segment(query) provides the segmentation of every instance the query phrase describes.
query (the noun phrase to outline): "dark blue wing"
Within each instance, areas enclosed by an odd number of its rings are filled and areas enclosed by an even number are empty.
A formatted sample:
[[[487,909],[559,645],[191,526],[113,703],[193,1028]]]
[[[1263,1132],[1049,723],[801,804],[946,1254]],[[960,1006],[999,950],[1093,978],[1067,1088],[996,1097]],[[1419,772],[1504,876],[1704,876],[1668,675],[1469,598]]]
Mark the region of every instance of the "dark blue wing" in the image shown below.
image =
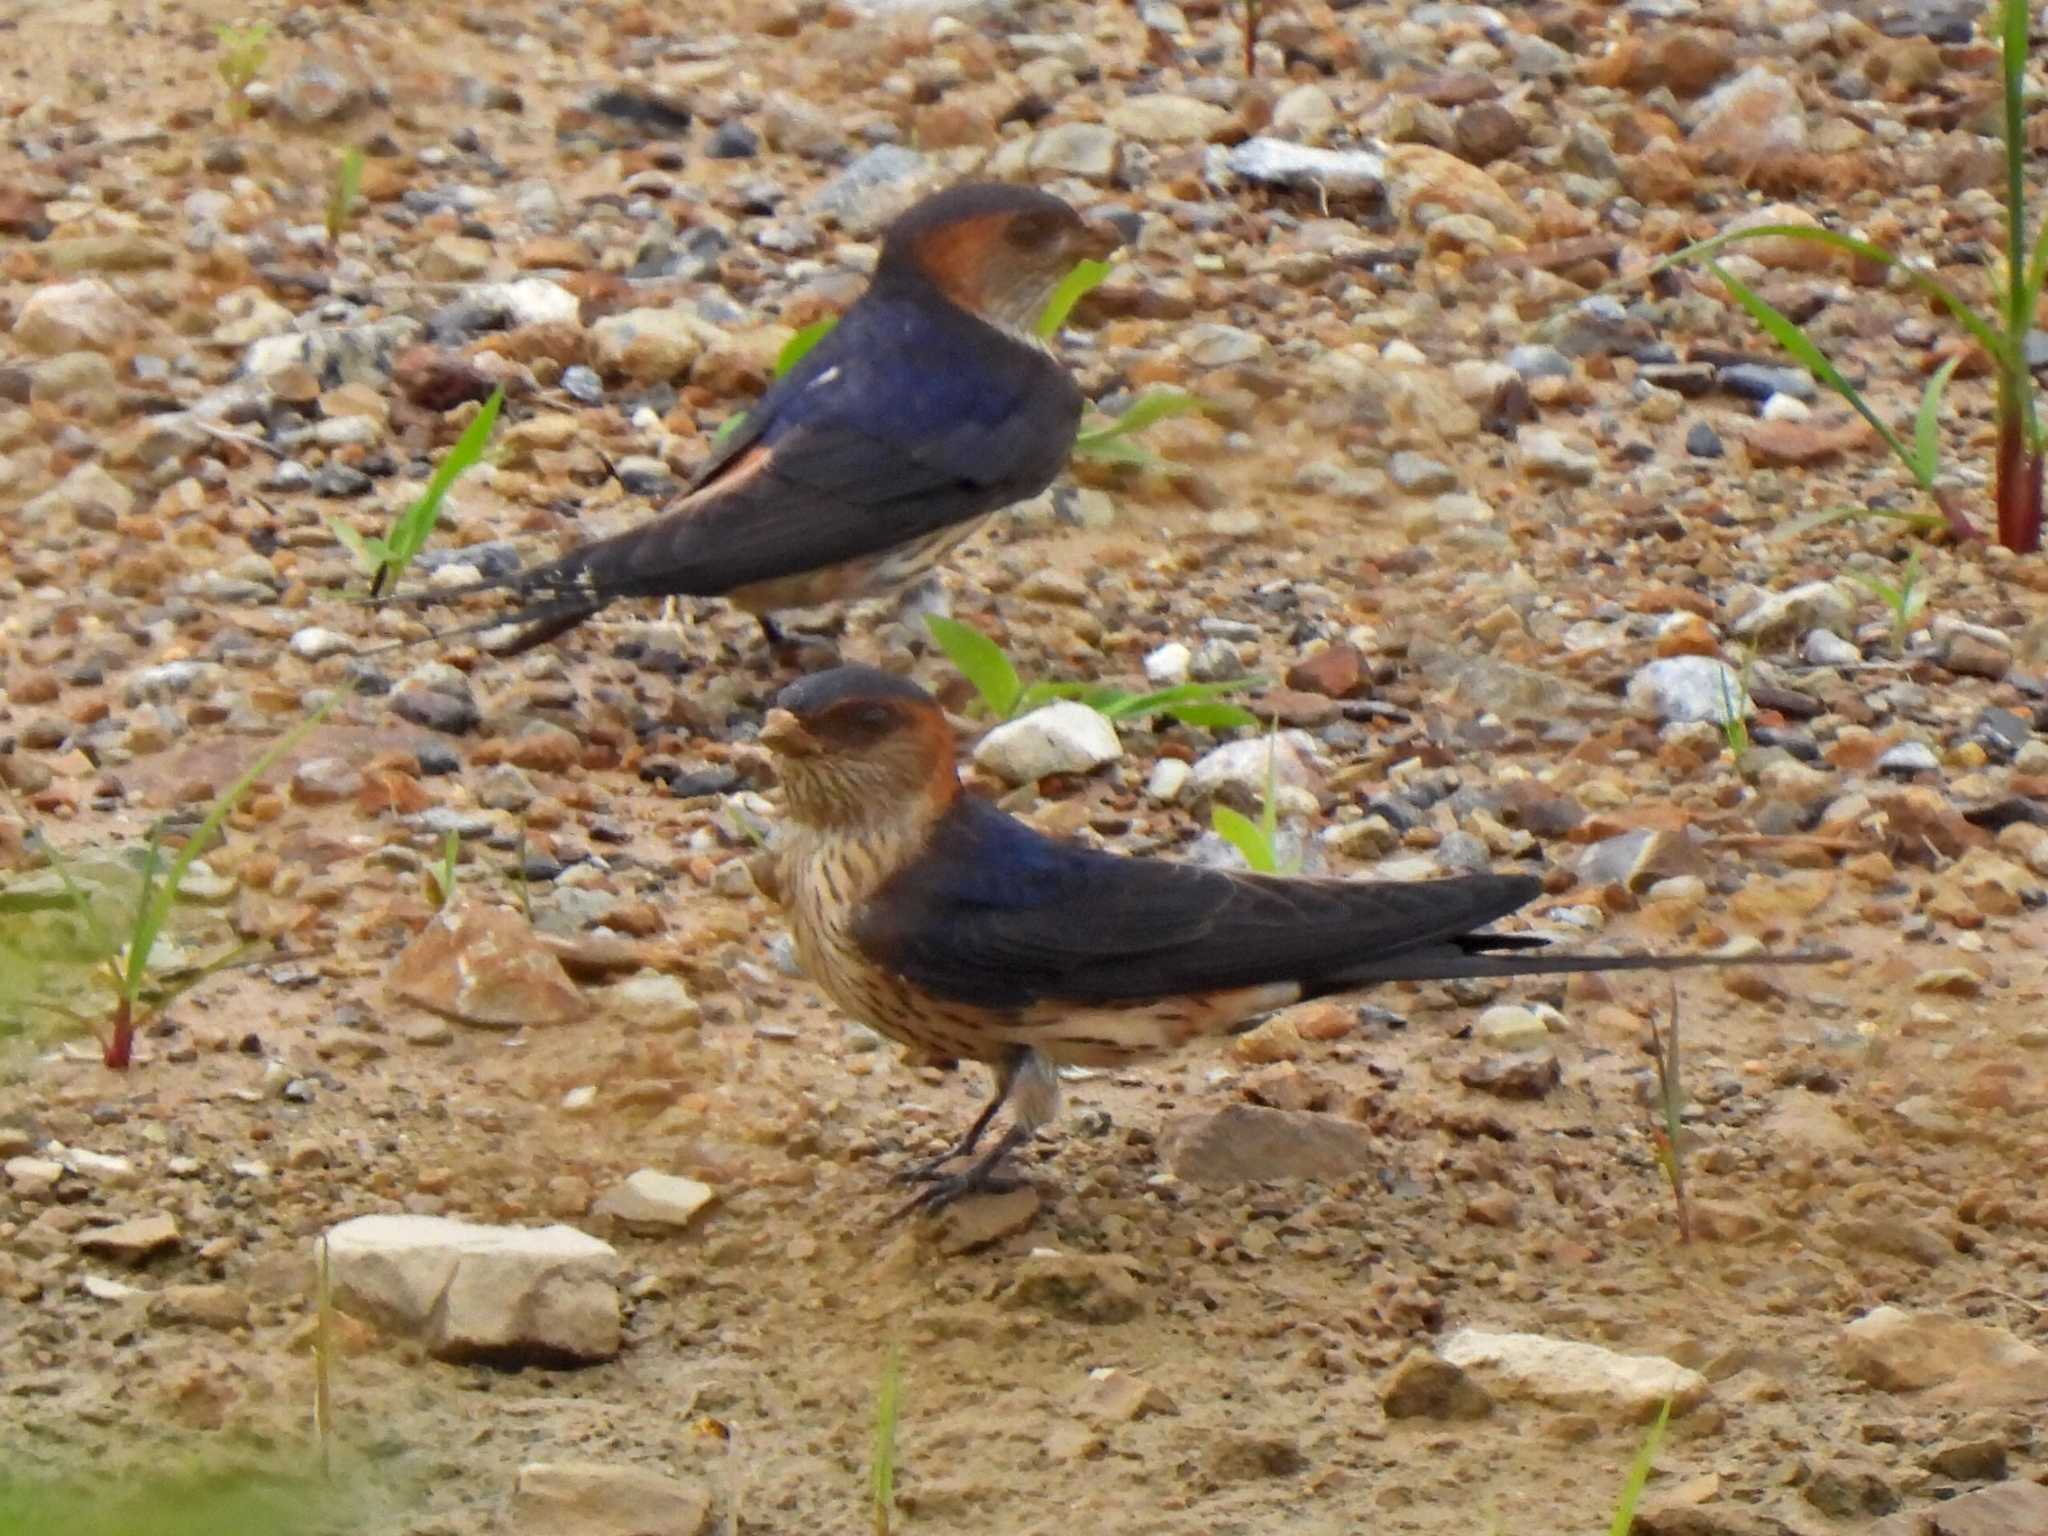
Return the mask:
[[[1404,883],[1262,877],[1157,860],[1120,857],[1053,840],[976,799],[962,798],[939,824],[923,856],[879,891],[857,926],[856,938],[870,958],[939,997],[974,1005],[1014,1010],[1040,1000],[1108,1004],[1292,980],[1312,992],[1322,985],[1360,985],[1379,976],[1479,974],[1467,961],[1472,930],[1525,904],[1541,891],[1533,877],[1487,875]],[[1514,935],[1489,942],[1515,948]]]

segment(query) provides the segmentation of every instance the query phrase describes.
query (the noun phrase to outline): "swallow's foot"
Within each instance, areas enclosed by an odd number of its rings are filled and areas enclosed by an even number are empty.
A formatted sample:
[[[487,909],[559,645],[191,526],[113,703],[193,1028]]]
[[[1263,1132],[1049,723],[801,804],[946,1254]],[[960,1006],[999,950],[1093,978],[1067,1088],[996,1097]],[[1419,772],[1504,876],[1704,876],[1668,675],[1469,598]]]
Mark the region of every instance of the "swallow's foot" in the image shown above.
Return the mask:
[[[961,1171],[944,1175],[937,1170],[957,1154],[957,1147],[938,1159],[897,1176],[900,1182],[926,1182],[927,1187],[889,1216],[889,1224],[899,1221],[915,1212],[934,1213],[970,1195],[1004,1193],[1023,1187],[1027,1181],[998,1172],[1002,1164],[1030,1136],[1028,1129],[1013,1126],[981,1160]]]

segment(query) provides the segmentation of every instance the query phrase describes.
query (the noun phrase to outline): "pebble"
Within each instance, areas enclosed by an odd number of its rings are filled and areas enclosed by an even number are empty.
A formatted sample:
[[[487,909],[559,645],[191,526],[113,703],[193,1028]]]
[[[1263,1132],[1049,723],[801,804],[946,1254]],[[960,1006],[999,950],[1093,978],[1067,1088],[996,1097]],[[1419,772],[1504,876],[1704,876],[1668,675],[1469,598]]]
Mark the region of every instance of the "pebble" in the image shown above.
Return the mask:
[[[992,729],[975,745],[974,762],[1011,784],[1029,784],[1052,774],[1084,774],[1120,758],[1124,752],[1113,724],[1097,711],[1074,700],[1057,700]]]
[[[1198,1185],[1223,1186],[1272,1180],[1313,1180],[1330,1183],[1369,1176],[1382,1162],[1372,1133],[1364,1125],[1329,1114],[1234,1104],[1219,1110],[1176,1115],[1169,1119],[1160,1139],[1168,1167],[1176,1177]]]
[[[398,1214],[358,1217],[330,1229],[326,1241],[336,1307],[385,1330],[417,1338],[437,1360],[508,1365],[568,1366],[611,1359],[622,1343],[617,1255],[610,1245],[563,1225],[535,1228],[489,1226],[435,1216]]]
[[[656,1231],[679,1229],[688,1225],[717,1195],[710,1186],[688,1178],[644,1168],[627,1177],[623,1183],[598,1198],[595,1209],[630,1228]]]
[[[1938,772],[1940,768],[1939,758],[1930,746],[1920,740],[1908,739],[1899,742],[1890,747],[1877,759],[1876,767],[1878,772],[1903,777],[1910,777],[1917,774]]]
[[[535,944],[531,925],[520,913],[464,895],[444,908],[396,958],[387,980],[393,995],[459,1022],[493,1028],[511,1029],[567,1023],[586,1015],[589,1006],[552,951]]]
[[[505,1512],[512,1536],[711,1536],[716,1510],[707,1489],[651,1468],[591,1461],[530,1462],[520,1467]]]
[[[1424,1348],[1410,1351],[1395,1367],[1381,1393],[1382,1408],[1390,1420],[1420,1418],[1445,1422],[1471,1421],[1488,1416],[1494,1408],[1492,1397],[1461,1368]]]
[[[76,1246],[83,1252],[133,1266],[140,1266],[152,1259],[180,1248],[182,1241],[176,1220],[168,1214],[156,1214],[83,1231],[76,1237]]]
[[[1589,485],[1597,474],[1599,463],[1597,455],[1585,444],[1552,429],[1525,427],[1518,432],[1516,441],[1524,473],[1531,479],[1560,481],[1572,485]]]
[[[1888,1305],[1876,1307],[1842,1328],[1837,1339],[1837,1358],[1845,1375],[1883,1393],[1910,1393],[1939,1388],[1942,1401],[1990,1407],[2029,1400],[2048,1376],[2048,1353],[1997,1327],[1933,1312],[1910,1312]]]
[[[1684,1413],[1707,1398],[1709,1383],[1700,1373],[1658,1356],[1625,1354],[1590,1344],[1527,1333],[1500,1333],[1466,1327],[1441,1340],[1436,1351],[1444,1360],[1464,1370],[1495,1398],[1530,1399],[1564,1411],[1590,1413],[1602,1419],[1641,1422],[1653,1417],[1669,1398],[1675,1413]]]
[[[1187,645],[1177,642],[1169,642],[1148,653],[1144,659],[1144,671],[1148,682],[1159,688],[1179,686],[1189,680],[1192,654]]]
[[[1738,671],[1715,658],[1689,655],[1658,659],[1637,670],[1627,686],[1627,700],[1632,707],[1651,714],[1664,723],[1706,722],[1714,724],[1751,714],[1755,709]]]

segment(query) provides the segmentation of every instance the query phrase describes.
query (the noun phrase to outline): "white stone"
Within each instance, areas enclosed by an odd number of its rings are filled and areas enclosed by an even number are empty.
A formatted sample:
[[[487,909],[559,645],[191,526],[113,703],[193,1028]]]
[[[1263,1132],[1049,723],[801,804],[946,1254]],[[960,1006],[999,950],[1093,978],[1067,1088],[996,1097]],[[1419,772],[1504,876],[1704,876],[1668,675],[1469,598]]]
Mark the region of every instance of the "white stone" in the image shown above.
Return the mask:
[[[1074,175],[1093,181],[1106,181],[1114,175],[1118,159],[1119,140],[1114,130],[1100,123],[1071,122],[1056,125],[1041,132],[1031,142],[1024,162],[1032,170]]]
[[[287,644],[293,655],[314,662],[333,655],[349,652],[353,649],[353,642],[347,637],[336,632],[316,626],[309,626],[295,632]]]
[[[1638,1421],[1652,1417],[1669,1398],[1676,1413],[1694,1406],[1708,1394],[1708,1383],[1701,1374],[1662,1357],[1624,1354],[1593,1345],[1523,1333],[1498,1333],[1467,1327],[1441,1342],[1437,1352],[1446,1361],[1468,1372],[1496,1397],[1531,1399],[1562,1410],[1589,1413],[1603,1420],[1619,1416]]]
[[[1589,446],[1552,429],[1525,427],[1517,435],[1517,445],[1525,475],[1532,479],[1559,480],[1569,484],[1583,485],[1591,482],[1599,468],[1599,459]]]
[[[13,339],[28,352],[46,356],[79,351],[106,351],[141,333],[144,319],[107,284],[91,278],[40,287],[27,295],[12,330]]]
[[[419,1338],[437,1359],[549,1364],[583,1363],[613,1358],[620,1348],[619,1258],[612,1246],[562,1224],[541,1228],[494,1227],[434,1216],[393,1214],[361,1217],[341,1224],[327,1233],[337,1305],[382,1327]]]
[[[1717,658],[1689,655],[1658,659],[1641,668],[1630,680],[1626,696],[1631,707],[1653,713],[1664,723],[1702,722],[1722,724],[1732,715],[1744,718],[1754,710],[1739,673]]]
[[[1319,85],[1307,82],[1287,92],[1274,107],[1272,126],[1276,132],[1307,142],[1317,142],[1336,127],[1339,119],[1337,107],[1328,92]]]
[[[644,308],[607,316],[591,327],[592,365],[602,374],[625,377],[642,383],[667,383],[685,378],[705,348],[705,325],[680,310],[669,308]]]
[[[649,1468],[572,1461],[528,1464],[520,1467],[507,1511],[513,1536],[704,1536],[713,1523],[713,1502],[704,1490]]]
[[[1336,151],[1301,145],[1279,137],[1259,136],[1242,142],[1222,154],[1219,162],[1210,162],[1225,173],[1257,182],[1300,190],[1322,192],[1334,197],[1376,197],[1384,192],[1387,164],[1380,154],[1360,149]]]
[[[621,1185],[601,1196],[595,1209],[632,1227],[683,1228],[716,1196],[712,1187],[695,1180],[644,1168],[629,1176]]]
[[[1188,681],[1192,654],[1188,646],[1179,642],[1168,642],[1147,654],[1143,664],[1146,677],[1155,687],[1164,688],[1177,686]]]
[[[1013,784],[1025,784],[1058,773],[1085,773],[1122,756],[1122,746],[1113,725],[1097,711],[1074,700],[1058,700],[996,727],[983,737],[974,750],[974,762]]]
[[[1781,392],[1774,392],[1765,401],[1760,411],[1761,419],[1768,421],[1784,421],[1801,422],[1811,419],[1812,409],[1794,396]]]
[[[1272,737],[1260,735],[1229,742],[1210,751],[1194,765],[1188,787],[1197,802],[1219,799],[1239,810],[1251,810],[1263,801],[1267,787],[1270,743],[1271,781],[1276,789],[1312,790],[1320,777],[1313,738],[1303,731],[1289,730]]]
[[[643,971],[627,977],[606,989],[602,999],[631,1026],[644,1030],[670,1031],[697,1027],[702,1021],[702,1009],[680,978],[653,971]]]
[[[1500,1004],[1485,1009],[1474,1023],[1474,1038],[1484,1045],[1512,1051],[1535,1050],[1547,1045],[1549,1031],[1543,1019],[1530,1008],[1513,1004]]]
[[[502,283],[480,285],[470,291],[470,297],[483,304],[494,307],[503,306],[514,328],[554,323],[580,324],[580,300],[570,291],[547,279],[530,277]]]
[[[1179,758],[1162,758],[1155,764],[1146,784],[1146,795],[1160,804],[1172,804],[1179,798],[1192,773],[1191,765]]]
[[[1767,638],[1796,631],[1823,630],[1840,635],[1854,622],[1855,602],[1832,582],[1814,581],[1766,596],[1733,624],[1733,634],[1739,638]]]
[[[1206,140],[1230,121],[1231,114],[1225,109],[1189,96],[1167,93],[1128,97],[1108,114],[1109,127],[1119,133],[1146,143],[1181,143]]]

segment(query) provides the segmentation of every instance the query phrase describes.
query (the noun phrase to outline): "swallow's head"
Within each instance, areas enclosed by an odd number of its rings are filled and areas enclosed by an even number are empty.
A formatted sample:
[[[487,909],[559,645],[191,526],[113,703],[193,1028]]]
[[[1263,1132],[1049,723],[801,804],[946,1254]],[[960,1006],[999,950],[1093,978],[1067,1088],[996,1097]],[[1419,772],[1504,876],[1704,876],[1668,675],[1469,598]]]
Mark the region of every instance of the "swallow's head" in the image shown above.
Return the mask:
[[[949,301],[1006,332],[1028,339],[1035,337],[1035,324],[1060,281],[1084,258],[1107,256],[1121,242],[1108,225],[1091,224],[1061,198],[1032,187],[1002,183],[962,183],[931,196],[913,206],[891,226],[884,243],[880,270],[885,276],[920,278],[937,288]]]
[[[759,741],[778,754],[789,808],[795,819],[814,826],[844,828],[924,818],[943,810],[960,791],[954,765],[955,740],[941,707],[927,692],[905,679],[871,668],[850,665],[806,677],[784,689],[763,724]]]

